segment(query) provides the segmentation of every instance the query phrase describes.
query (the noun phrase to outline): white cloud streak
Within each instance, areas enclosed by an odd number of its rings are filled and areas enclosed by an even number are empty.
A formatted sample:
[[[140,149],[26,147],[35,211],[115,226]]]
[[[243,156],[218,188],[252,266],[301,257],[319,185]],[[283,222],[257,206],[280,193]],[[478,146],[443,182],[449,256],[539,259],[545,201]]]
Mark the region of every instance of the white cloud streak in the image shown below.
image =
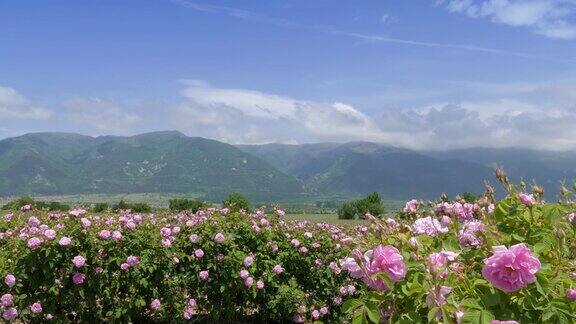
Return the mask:
[[[558,62],[576,62],[576,60],[572,59],[534,55],[531,54],[469,44],[460,44],[440,43],[398,38],[391,37],[380,35],[374,35],[340,30],[332,26],[314,25],[306,25],[292,20],[281,18],[271,17],[250,11],[230,7],[202,4],[185,0],[169,0],[175,4],[193,10],[215,14],[219,14],[228,16],[237,19],[272,25],[284,28],[296,28],[319,32],[328,34],[344,36],[364,41],[388,43],[398,44],[410,46],[419,46],[433,48],[441,48],[508,56],[547,61]],[[461,0],[466,3],[470,1],[465,0]],[[443,0],[437,4],[443,4]]]
[[[19,93],[14,88],[0,86],[0,120],[8,119],[39,120],[47,119],[51,116],[52,112],[45,108],[38,106],[29,99]]]
[[[576,39],[576,2],[572,0],[487,0],[475,2],[470,0],[442,0],[437,2],[437,5],[442,5],[450,12],[464,14],[473,18],[484,18],[496,23],[516,27],[520,27],[529,28],[536,33],[550,38],[563,39]]]

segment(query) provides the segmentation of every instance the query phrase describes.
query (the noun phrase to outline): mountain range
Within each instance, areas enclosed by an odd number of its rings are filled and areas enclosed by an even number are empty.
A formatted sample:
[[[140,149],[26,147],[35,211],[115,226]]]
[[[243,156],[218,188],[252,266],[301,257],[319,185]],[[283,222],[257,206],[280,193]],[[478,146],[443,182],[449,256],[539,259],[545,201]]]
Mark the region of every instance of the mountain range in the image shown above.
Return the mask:
[[[219,200],[231,191],[240,191],[253,199],[261,201],[335,195],[353,197],[376,191],[388,199],[433,198],[442,193],[453,195],[464,192],[480,193],[486,180],[494,182],[493,170],[496,165],[503,167],[514,180],[536,181],[549,191],[556,192],[560,181],[576,179],[576,152],[557,152],[522,149],[499,149],[477,148],[442,151],[415,151],[382,144],[364,142],[303,144],[299,145],[275,144],[235,146],[210,139],[190,137],[175,131],[148,133],[129,137],[113,136],[93,137],[67,133],[34,133],[0,140],[0,196],[31,194],[48,195],[102,193],[195,193],[209,200]]]

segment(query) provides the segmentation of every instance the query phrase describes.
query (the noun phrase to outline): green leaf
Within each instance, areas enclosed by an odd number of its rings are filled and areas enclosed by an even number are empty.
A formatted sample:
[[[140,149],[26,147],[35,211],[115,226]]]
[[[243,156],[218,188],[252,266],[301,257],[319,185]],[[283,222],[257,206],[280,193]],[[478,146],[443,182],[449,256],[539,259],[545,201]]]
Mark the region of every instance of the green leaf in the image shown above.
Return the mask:
[[[374,323],[379,323],[380,321],[380,315],[377,304],[374,303],[370,301],[368,301],[365,306],[364,308],[370,321]]]
[[[363,306],[363,302],[359,299],[350,299],[343,303],[343,304],[341,308],[344,313],[348,313],[362,306]]]
[[[357,310],[353,315],[352,320],[352,324],[363,324],[364,322],[364,314],[363,310]]]

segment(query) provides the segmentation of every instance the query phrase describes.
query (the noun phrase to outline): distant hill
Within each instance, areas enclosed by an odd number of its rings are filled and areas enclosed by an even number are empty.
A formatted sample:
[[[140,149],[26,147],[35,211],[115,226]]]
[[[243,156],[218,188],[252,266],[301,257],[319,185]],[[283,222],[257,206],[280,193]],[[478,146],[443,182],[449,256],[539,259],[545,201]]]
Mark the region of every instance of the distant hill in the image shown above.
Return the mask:
[[[212,140],[186,136],[178,132],[156,132],[130,137],[104,136],[95,138],[76,134],[56,133],[35,133],[0,141],[0,195],[39,194],[126,193],[151,192],[170,193],[202,193],[208,198],[219,199],[231,191],[240,191],[256,199],[266,198],[270,199],[287,196],[298,196],[303,190],[298,180],[277,170],[266,162],[231,145]]]
[[[194,193],[210,200],[220,200],[231,191],[239,191],[258,201],[289,199],[293,201],[304,197],[327,196],[353,197],[376,191],[388,199],[433,198],[444,192],[452,196],[464,192],[481,193],[485,179],[494,182],[493,170],[495,165],[502,166],[514,180],[536,181],[545,186],[549,198],[556,194],[560,180],[566,179],[569,186],[576,177],[576,153],[537,151],[518,149],[484,149],[478,148],[461,150],[420,152],[370,142],[326,143],[295,145],[274,144],[234,146],[213,140],[196,137],[188,137],[178,132],[155,132],[130,137],[108,136],[94,137],[64,133],[37,133],[0,140],[0,196],[28,194],[46,195],[108,193]]]
[[[238,146],[247,152],[258,156],[285,172],[296,177],[304,182],[307,191],[315,193],[345,193],[356,195],[376,191],[389,198],[405,198],[413,197],[430,198],[439,196],[443,192],[453,195],[467,191],[482,192],[484,180],[492,179],[493,173],[491,168],[475,163],[459,160],[440,160],[414,151],[366,142],[352,142],[343,144],[326,144],[284,145],[276,144],[253,146]]]

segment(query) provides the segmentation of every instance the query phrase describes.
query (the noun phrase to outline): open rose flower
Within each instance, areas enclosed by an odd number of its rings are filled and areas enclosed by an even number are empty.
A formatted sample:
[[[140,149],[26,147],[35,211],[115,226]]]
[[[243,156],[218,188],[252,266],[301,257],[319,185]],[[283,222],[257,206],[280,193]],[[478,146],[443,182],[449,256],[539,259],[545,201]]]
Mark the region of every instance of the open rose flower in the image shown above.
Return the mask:
[[[517,291],[526,286],[532,283],[536,280],[535,274],[539,271],[541,264],[539,260],[531,254],[531,252],[525,244],[522,243],[511,246],[508,250],[505,246],[497,246],[493,247],[493,255],[484,261],[484,266],[482,270],[483,276],[495,287],[505,292],[512,292]]]

